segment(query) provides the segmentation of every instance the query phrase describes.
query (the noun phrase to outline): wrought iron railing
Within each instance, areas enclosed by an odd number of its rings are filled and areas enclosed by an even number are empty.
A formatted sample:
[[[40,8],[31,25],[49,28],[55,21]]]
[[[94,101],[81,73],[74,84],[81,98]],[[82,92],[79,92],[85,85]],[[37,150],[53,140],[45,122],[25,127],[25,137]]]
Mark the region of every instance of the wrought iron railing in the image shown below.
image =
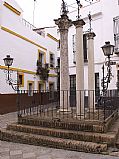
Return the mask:
[[[119,94],[118,90],[110,90],[108,91],[106,96],[101,96],[100,101],[98,100],[100,96],[95,96],[95,91],[91,91],[87,90],[83,91],[73,91],[75,92],[67,91],[62,91],[58,92],[56,91],[48,92],[50,91],[45,92],[45,91],[40,92],[36,91],[33,91],[32,96],[28,96],[29,91],[25,90],[23,91],[19,91],[18,96],[17,104],[18,112],[18,116],[36,115],[43,118],[48,118],[52,119],[56,118],[61,119],[59,118],[74,120],[93,120],[104,121],[109,117],[116,111],[118,110],[119,100]],[[83,107],[81,110],[81,106],[83,100]],[[81,102],[77,102],[78,99]]]
[[[36,27],[24,19],[22,17],[22,23],[27,27],[33,30],[34,29],[36,29]]]

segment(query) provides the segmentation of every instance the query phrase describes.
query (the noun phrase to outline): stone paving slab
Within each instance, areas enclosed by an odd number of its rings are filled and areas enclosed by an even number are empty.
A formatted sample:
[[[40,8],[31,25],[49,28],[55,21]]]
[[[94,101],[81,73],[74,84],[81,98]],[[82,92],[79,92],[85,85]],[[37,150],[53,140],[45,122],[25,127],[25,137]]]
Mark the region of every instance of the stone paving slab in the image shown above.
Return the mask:
[[[10,159],[22,159],[23,158],[23,154],[21,150],[13,150],[11,151],[10,152]]]
[[[35,153],[24,153],[23,155],[23,159],[36,159],[36,157]]]
[[[10,151],[10,149],[8,148],[2,148],[2,146],[0,146],[0,155],[3,156],[9,155]]]
[[[0,158],[1,159],[10,159],[10,156],[8,156],[4,157],[6,156]]]

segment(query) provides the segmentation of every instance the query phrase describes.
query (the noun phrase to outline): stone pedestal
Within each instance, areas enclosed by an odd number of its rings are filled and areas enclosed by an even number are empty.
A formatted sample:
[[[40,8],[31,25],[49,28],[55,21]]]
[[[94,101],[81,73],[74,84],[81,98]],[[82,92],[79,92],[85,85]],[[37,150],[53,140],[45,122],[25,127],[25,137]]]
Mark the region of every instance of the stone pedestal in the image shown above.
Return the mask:
[[[61,18],[60,18],[56,20],[55,19],[55,24],[58,25],[60,33],[60,110],[62,111],[66,111],[70,110],[69,105],[69,71],[68,54],[68,30],[71,25],[72,25],[72,21],[69,19],[67,15],[61,15]]]
[[[88,104],[89,102],[89,111],[91,112],[95,110],[95,75],[94,60],[94,37],[96,36],[95,33],[91,32],[90,31],[87,35],[88,45],[88,91],[89,89],[88,98],[89,96],[88,100],[89,98]]]
[[[76,29],[76,101],[77,115],[82,116],[84,115],[84,61],[83,46],[83,25],[85,25],[85,23],[81,18],[80,20],[74,21],[73,24],[75,25]]]

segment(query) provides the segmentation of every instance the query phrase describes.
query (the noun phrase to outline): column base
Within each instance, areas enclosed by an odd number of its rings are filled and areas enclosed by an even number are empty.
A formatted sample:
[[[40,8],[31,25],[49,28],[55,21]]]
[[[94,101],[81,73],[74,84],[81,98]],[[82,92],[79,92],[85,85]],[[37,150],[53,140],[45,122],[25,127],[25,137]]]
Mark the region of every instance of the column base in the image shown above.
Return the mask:
[[[61,108],[56,112],[59,113],[66,114],[70,114],[71,113],[71,109],[69,107],[68,111],[67,109],[63,109]]]
[[[79,114],[75,115],[75,119],[76,118],[81,120],[82,119],[84,119],[84,114]]]
[[[87,113],[90,113],[88,112],[92,113],[98,111],[96,109],[92,108],[88,109],[87,108]]]

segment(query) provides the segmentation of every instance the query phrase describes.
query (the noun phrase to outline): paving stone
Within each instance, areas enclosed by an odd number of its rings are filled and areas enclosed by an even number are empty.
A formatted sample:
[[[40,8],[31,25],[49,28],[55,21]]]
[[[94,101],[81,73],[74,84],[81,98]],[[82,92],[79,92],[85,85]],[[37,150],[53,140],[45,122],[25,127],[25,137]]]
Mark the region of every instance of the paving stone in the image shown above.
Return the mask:
[[[0,148],[0,155],[3,156],[8,156],[10,152],[9,148]]]
[[[56,156],[55,158],[51,156],[47,155],[43,155],[45,156],[40,156],[35,159],[56,159]]]
[[[10,151],[10,155],[12,156],[13,155],[22,155],[22,151],[20,150],[16,150],[14,151]]]
[[[119,157],[119,152],[112,152],[110,153],[109,154],[109,155]]]
[[[16,156],[10,156],[10,159],[23,159],[23,157],[18,155],[14,155]]]
[[[10,159],[22,159],[22,151],[20,150],[16,150],[14,151],[10,151]]]
[[[0,139],[0,147],[2,143]]]
[[[10,159],[10,156],[3,156],[5,157],[1,157],[0,159]]]
[[[23,155],[23,159],[36,159],[35,153],[24,153]]]

